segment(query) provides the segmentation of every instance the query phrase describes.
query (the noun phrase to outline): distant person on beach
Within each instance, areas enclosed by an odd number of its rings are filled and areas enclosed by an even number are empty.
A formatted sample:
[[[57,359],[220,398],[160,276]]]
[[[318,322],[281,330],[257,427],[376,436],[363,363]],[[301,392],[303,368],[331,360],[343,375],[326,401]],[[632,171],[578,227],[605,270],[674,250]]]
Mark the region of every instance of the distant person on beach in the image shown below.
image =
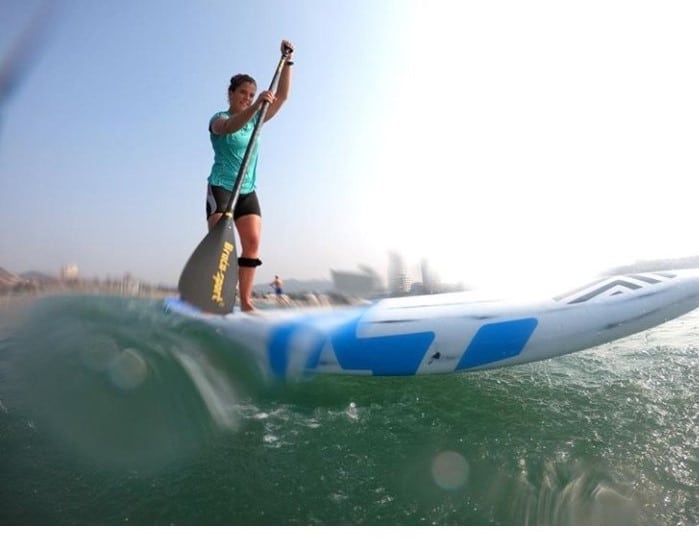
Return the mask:
[[[283,282],[279,275],[275,275],[273,282],[270,284],[274,289],[276,295],[278,296],[282,296],[283,294]]]
[[[264,90],[257,95],[257,86],[255,80],[247,74],[238,74],[232,77],[228,89],[229,110],[216,113],[209,121],[209,133],[214,152],[214,161],[208,181],[206,211],[209,232],[222,216],[229,199],[262,106],[266,102],[270,104],[264,119],[265,123],[276,115],[290,94],[293,48],[291,41],[283,40],[281,44],[282,54],[286,54],[286,61],[283,66],[276,93]],[[233,210],[233,217],[240,239],[242,251],[238,259],[240,302],[242,311],[253,311],[252,294],[256,267],[262,264],[259,258],[259,249],[261,233],[261,209],[255,189],[259,141],[252,150],[248,167],[240,188],[239,197]]]

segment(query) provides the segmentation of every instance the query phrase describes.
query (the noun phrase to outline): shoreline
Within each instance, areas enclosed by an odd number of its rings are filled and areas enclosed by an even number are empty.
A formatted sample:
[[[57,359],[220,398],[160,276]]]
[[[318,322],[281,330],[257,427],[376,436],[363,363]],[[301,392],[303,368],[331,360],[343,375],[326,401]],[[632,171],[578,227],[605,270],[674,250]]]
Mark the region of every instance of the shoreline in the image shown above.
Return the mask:
[[[125,291],[119,288],[89,287],[57,287],[15,292],[9,291],[0,293],[0,310],[11,309],[28,305],[42,298],[56,296],[106,296],[136,298],[153,299],[159,300],[178,295],[176,290],[154,289],[149,289],[141,291]],[[359,304],[365,302],[360,299],[350,298],[336,294],[307,292],[298,294],[283,294],[279,296],[273,293],[253,293],[253,302],[260,307],[268,308],[321,307],[343,306]]]

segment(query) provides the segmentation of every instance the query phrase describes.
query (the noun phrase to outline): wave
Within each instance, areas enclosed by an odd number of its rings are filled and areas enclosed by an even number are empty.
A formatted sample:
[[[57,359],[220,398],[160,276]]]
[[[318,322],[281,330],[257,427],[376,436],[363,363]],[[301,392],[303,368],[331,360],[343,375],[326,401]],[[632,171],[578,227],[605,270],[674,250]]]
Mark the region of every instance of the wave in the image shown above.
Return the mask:
[[[173,319],[164,314],[158,301],[115,297],[57,296],[42,299],[33,304],[14,333],[2,341],[2,370],[5,392],[4,402],[15,404],[31,414],[33,422],[85,456],[116,464],[160,464],[189,454],[220,432],[238,430],[241,409],[250,401],[251,393],[265,385],[249,356],[243,349],[236,349],[209,330]]]

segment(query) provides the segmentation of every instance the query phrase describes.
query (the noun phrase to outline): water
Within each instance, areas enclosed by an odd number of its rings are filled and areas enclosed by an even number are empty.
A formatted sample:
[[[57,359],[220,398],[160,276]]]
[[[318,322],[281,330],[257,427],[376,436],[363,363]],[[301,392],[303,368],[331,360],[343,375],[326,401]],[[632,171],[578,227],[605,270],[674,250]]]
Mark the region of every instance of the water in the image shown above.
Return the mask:
[[[157,300],[68,295],[0,306],[0,524],[69,525],[691,525],[699,524],[699,312],[644,333],[585,352],[513,368],[459,375],[400,378],[325,376],[306,381],[278,383],[264,381],[246,351],[235,350],[214,331],[163,313]]]

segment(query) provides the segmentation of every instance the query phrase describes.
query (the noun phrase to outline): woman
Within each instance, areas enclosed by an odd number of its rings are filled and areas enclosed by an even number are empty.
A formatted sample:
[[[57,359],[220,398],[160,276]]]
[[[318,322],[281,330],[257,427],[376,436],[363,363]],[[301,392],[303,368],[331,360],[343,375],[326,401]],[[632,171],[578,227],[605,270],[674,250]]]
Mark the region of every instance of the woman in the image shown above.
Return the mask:
[[[214,152],[214,161],[208,181],[206,209],[209,232],[222,216],[230,196],[261,108],[265,102],[269,103],[264,122],[274,117],[288,97],[290,89],[293,46],[289,41],[283,40],[281,46],[282,53],[287,53],[287,58],[281,73],[276,94],[264,89],[255,100],[257,89],[255,80],[248,75],[240,74],[232,76],[228,90],[229,109],[214,114],[209,123],[210,137]],[[255,190],[259,138],[252,152],[245,176],[242,182],[238,200],[233,211],[233,217],[240,240],[242,252],[238,261],[239,267],[238,282],[239,286],[241,311],[253,311],[252,296],[255,268],[262,263],[259,258],[259,249],[261,230],[261,210]]]

